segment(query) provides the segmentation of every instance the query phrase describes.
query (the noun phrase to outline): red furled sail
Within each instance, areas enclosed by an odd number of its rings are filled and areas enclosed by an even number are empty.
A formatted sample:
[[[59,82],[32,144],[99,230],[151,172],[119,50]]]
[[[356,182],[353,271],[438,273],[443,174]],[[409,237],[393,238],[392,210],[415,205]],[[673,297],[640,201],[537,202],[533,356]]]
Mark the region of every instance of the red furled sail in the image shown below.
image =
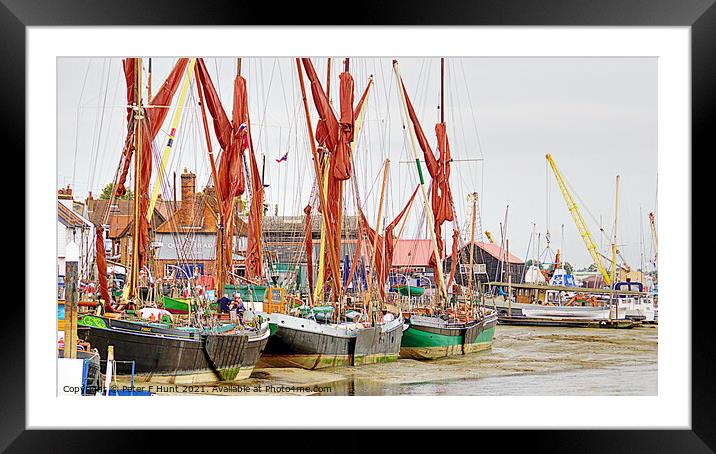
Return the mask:
[[[352,171],[350,156],[351,148],[350,144],[354,141],[354,133],[355,121],[353,108],[354,98],[354,81],[349,72],[342,72],[339,77],[340,79],[340,110],[339,133],[336,149],[332,155],[332,160],[331,164],[332,174],[337,180],[345,180],[349,179]]]
[[[311,85],[311,91],[315,106],[319,115],[319,119],[316,128],[315,138],[319,145],[324,145],[331,151],[335,150],[337,140],[339,124],[333,112],[328,99],[317,75],[310,58],[302,58],[302,60],[306,73]]]
[[[246,258],[246,271],[248,279],[259,279],[263,276],[261,239],[264,204],[264,190],[257,164],[251,138],[249,136],[249,162],[252,194],[248,220],[248,232]],[[248,128],[250,132],[250,125]]]
[[[261,236],[263,213],[264,190],[257,164],[250,132],[250,122],[248,108],[248,97],[246,80],[238,74],[234,80],[233,106],[231,122],[222,107],[221,101],[208,73],[204,60],[200,58],[197,61],[197,76],[205,97],[208,109],[213,119],[214,130],[222,150],[218,164],[218,179],[217,184],[221,198],[222,212],[226,214],[225,225],[225,249],[223,254],[226,268],[231,265],[234,221],[231,211],[233,198],[244,194],[246,190],[246,182],[243,167],[244,154],[248,150],[251,190],[251,205],[249,210],[247,248],[245,260],[248,279],[260,279],[263,275],[263,266]]]
[[[140,160],[139,175],[134,176],[139,180],[139,187],[134,195],[139,215],[134,221],[138,224],[137,247],[137,262],[132,265],[141,270],[146,266],[148,259],[149,225],[145,215],[149,205],[149,185],[151,177],[153,156],[152,149],[152,143],[163,123],[169,110],[169,105],[175,93],[188,62],[188,58],[180,58],[157,93],[150,101],[150,105],[155,107],[142,109],[141,115],[132,107],[127,107],[128,129],[123,154],[123,167],[119,176],[114,196],[123,196],[126,192],[125,184],[132,158],[137,147],[137,129],[141,127],[141,155],[133,157]],[[123,65],[127,87],[127,102],[128,106],[138,105],[135,74],[136,70],[136,59],[130,58],[123,61]],[[131,282],[129,287],[133,287],[137,283]]]
[[[358,116],[367,95],[371,80],[365,90],[357,106],[353,108],[354,98],[354,81],[349,72],[343,72],[339,75],[340,83],[340,115],[338,119],[331,106],[313,65],[309,58],[301,58],[302,62],[311,85],[311,91],[315,107],[319,115],[315,136],[318,144],[326,148],[330,154],[330,163],[326,199],[326,207],[322,207],[321,214],[326,217],[328,241],[329,246],[325,254],[333,254],[333,260],[327,263],[339,263],[340,239],[339,231],[342,224],[342,213],[340,213],[340,202],[342,195],[342,183],[351,177],[352,173],[351,154],[351,144],[354,140],[355,120]],[[332,283],[336,289],[340,291],[340,283]],[[326,279],[331,280],[330,273]],[[323,182],[319,182],[322,188]]]
[[[169,111],[169,105],[178,87],[188,62],[188,58],[180,58],[154,97],[150,100],[150,105],[157,106],[144,110],[144,115],[148,128],[144,128],[142,135],[143,161],[148,161],[149,169],[151,175],[151,159],[152,155],[151,144],[161,127]],[[134,126],[135,112],[131,106],[137,104],[135,84],[135,77],[136,61],[133,57],[123,60],[123,65],[127,87],[127,113],[128,129],[123,152],[123,167],[118,180],[115,195],[119,197],[126,193],[125,181],[129,171],[132,156],[135,149],[134,138],[135,130]]]
[[[111,305],[111,300],[108,288],[107,277],[106,278],[107,270],[103,233],[104,229],[102,225],[96,225],[96,236],[95,240],[96,248],[96,261],[100,294],[104,302],[104,309],[105,313],[110,313],[115,312]]]
[[[454,210],[451,190],[449,182],[451,157],[445,122],[436,124],[435,129],[438,145],[439,158],[437,159],[429,145],[413,107],[403,81],[401,84],[406,102],[409,117],[424,157],[428,171],[432,179],[431,188],[431,206],[435,222],[434,229],[438,246],[438,251],[441,257],[443,256],[444,243],[442,239],[442,224],[447,221],[454,221]],[[435,267],[437,263],[434,252],[430,259],[430,265]]]
[[[247,121],[248,113],[246,82],[244,78],[237,75],[234,82],[233,110],[231,122],[223,108],[221,101],[210,77],[203,58],[198,58],[196,67],[197,78],[203,90],[206,105],[213,119],[214,131],[222,151],[219,157],[218,168],[218,184],[223,204],[228,203],[233,197],[242,195],[245,191],[245,179],[242,166],[242,159],[244,151],[247,147],[245,143],[247,136],[240,131],[241,125]]]

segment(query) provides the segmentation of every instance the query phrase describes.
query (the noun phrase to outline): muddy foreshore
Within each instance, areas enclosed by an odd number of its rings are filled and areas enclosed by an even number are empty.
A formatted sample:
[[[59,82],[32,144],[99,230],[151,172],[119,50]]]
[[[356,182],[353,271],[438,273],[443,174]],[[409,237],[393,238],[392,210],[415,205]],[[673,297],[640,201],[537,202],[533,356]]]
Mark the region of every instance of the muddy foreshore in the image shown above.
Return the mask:
[[[157,395],[169,395],[193,393],[216,395],[257,395],[364,394],[392,394],[389,390],[409,389],[411,384],[450,382],[505,376],[558,374],[569,371],[603,369],[606,381],[619,377],[620,369],[629,370],[631,366],[647,367],[656,384],[658,327],[647,325],[632,329],[604,329],[508,326],[500,325],[497,329],[492,350],[464,356],[441,359],[427,362],[405,359],[392,363],[368,365],[357,367],[338,367],[311,371],[293,368],[256,368],[249,379],[233,383],[212,383],[179,390],[159,391]],[[518,389],[506,393],[520,395]],[[383,387],[387,392],[381,393]]]

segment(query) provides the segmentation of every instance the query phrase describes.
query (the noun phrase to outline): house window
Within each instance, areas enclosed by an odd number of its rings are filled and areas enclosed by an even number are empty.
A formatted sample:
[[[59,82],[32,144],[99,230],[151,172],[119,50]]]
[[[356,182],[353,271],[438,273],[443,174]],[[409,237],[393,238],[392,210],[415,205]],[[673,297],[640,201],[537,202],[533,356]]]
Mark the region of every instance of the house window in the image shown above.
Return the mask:
[[[234,274],[240,277],[245,277],[246,273],[245,265],[233,265],[233,269],[232,270],[233,274]]]

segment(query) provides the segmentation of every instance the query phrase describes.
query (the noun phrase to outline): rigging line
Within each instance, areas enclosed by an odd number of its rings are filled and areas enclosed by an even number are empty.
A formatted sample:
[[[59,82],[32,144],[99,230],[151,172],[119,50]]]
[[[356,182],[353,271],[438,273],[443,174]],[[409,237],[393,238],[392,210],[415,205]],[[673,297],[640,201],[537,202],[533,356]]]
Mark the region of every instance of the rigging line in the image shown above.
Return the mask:
[[[285,90],[285,84],[281,68],[281,64],[278,65],[279,78],[281,82],[281,88],[285,111],[286,113],[286,118],[289,124],[289,128],[287,134],[287,142],[286,153],[290,152],[290,138],[292,130],[293,125],[289,112],[288,103]],[[280,195],[281,193],[283,198],[281,201],[282,208],[285,203],[286,191],[281,192],[280,189],[282,189],[280,185],[282,181],[281,176],[281,170],[279,167],[278,171],[279,175],[278,182],[279,187],[277,188]],[[279,139],[279,149],[281,144]]]
[[[111,99],[116,99],[119,86],[119,79],[121,75],[121,71],[117,71],[115,80],[113,85],[114,87],[114,91]],[[109,123],[108,127],[108,131],[112,131],[112,128],[115,123],[115,117],[122,118],[118,116],[114,115],[110,115]],[[104,168],[104,164],[107,153],[102,153],[100,158],[99,165],[100,173]],[[110,134],[106,134],[104,143],[103,150],[108,150],[109,144]],[[92,188],[95,183],[94,178],[90,183]]]
[[[101,156],[103,159],[104,153],[100,154],[100,144],[102,136],[102,132],[104,128],[104,123],[105,119],[107,95],[109,90],[109,86],[110,74],[109,67],[111,63],[107,58],[107,67],[106,76],[107,74],[103,99],[103,105],[100,118],[100,122],[99,129],[97,137],[97,145],[96,152],[97,156]],[[90,180],[90,187],[94,185],[96,173],[97,163],[97,159],[95,158],[92,168]]]
[[[97,153],[99,145],[98,144],[98,140],[97,131],[100,120],[101,115],[96,115],[92,135],[91,149],[95,150],[95,153],[90,154],[89,166],[90,180],[92,179],[93,170],[94,162],[96,162]],[[105,75],[106,63],[106,59],[102,67],[102,72],[100,77],[100,81],[104,79]],[[98,102],[102,95],[102,86],[100,82],[98,97],[97,95]],[[91,184],[91,181],[88,183]]]
[[[262,122],[266,124],[266,119],[268,104],[269,106],[268,98],[271,88],[274,74],[276,66],[276,61],[275,59],[273,64],[270,76],[268,87],[266,91],[262,91],[265,100],[264,109],[262,117]],[[264,128],[262,126],[259,130],[258,144],[262,143],[261,142]],[[268,147],[268,144],[264,144],[265,147]],[[261,61],[259,65],[262,65]],[[263,81],[262,83],[262,89],[263,87]]]
[[[80,107],[85,90],[87,78],[91,62],[91,58],[89,58],[85,72],[76,112],[76,122],[75,141],[74,158],[73,162],[72,183],[72,187],[75,188],[75,178],[77,162],[77,158],[79,135],[79,123]]]
[[[473,107],[474,105],[471,98],[469,86],[467,79],[463,60],[465,59],[460,59],[460,65],[462,69],[463,78],[465,83],[466,92],[471,114],[472,117],[479,150],[482,159],[484,159],[483,149],[480,137],[476,119]]]

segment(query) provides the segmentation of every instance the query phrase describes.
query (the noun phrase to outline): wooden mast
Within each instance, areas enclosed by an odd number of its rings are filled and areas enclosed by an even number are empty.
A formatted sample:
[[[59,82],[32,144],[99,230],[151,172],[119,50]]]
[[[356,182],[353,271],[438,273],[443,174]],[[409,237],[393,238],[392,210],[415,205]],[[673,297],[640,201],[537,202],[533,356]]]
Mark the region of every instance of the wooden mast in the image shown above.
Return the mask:
[[[475,191],[471,196],[473,202],[472,213],[471,228],[470,251],[470,262],[469,266],[468,287],[468,293],[472,301],[473,287],[473,274],[474,252],[474,244],[475,228],[477,201],[477,194]]]
[[[615,199],[615,210],[614,227],[613,238],[611,246],[611,265],[610,280],[613,287],[616,277],[616,271],[617,263],[616,265],[617,243],[617,229],[618,225],[619,189],[620,176],[618,175],[616,176]]]
[[[141,180],[142,128],[141,128],[143,117],[141,84],[142,82],[142,58],[135,58],[135,93],[136,105],[134,106],[135,112],[135,160],[134,171],[135,175],[133,204],[134,202],[134,221],[133,230],[132,253],[131,279],[128,296],[129,298],[133,298],[137,296],[137,292],[139,273],[139,249],[140,221],[141,216],[139,198],[142,196],[141,191]]]
[[[337,257],[339,264],[343,258],[341,255],[342,229],[343,221],[344,187],[344,181],[339,181],[338,186],[339,197],[338,202],[338,217],[336,225],[336,240],[338,243],[338,257]],[[342,287],[342,279],[340,283],[337,287],[339,289],[339,293],[335,295],[340,305],[344,290]],[[345,57],[344,64],[344,72],[349,72],[349,59]],[[349,270],[344,268],[344,275]],[[329,69],[331,60],[329,57]],[[339,98],[340,96],[340,90],[339,92]],[[330,76],[330,69],[329,74]]]
[[[152,58],[148,58],[148,86],[147,91],[148,95],[147,96],[151,103],[152,95]]]
[[[215,160],[212,146],[210,136],[203,95],[201,88],[197,82],[197,88],[201,110],[205,139],[207,143],[209,158],[213,177],[218,209],[217,218],[217,241],[215,267],[216,281],[216,288],[217,298],[220,298],[224,291],[225,278],[224,261],[223,255],[224,251],[224,240],[225,226],[224,222],[226,218],[223,208],[223,202]]]
[[[370,306],[369,312],[371,315],[371,322],[372,320],[372,299],[371,299],[373,291],[372,286],[372,273],[375,268],[376,251],[377,247],[378,239],[380,232],[380,226],[382,215],[384,197],[387,181],[388,172],[390,160],[386,159],[385,164],[378,210],[376,224],[375,235],[372,247],[372,251],[370,264],[370,268],[368,274],[368,290],[366,297]],[[389,264],[385,265],[389,267]]]
[[[612,289],[615,289],[616,269],[617,237],[618,215],[619,184],[620,178],[621,177],[616,174],[615,201],[615,210],[614,229],[613,238],[611,246],[611,262],[610,284]],[[610,294],[610,305],[613,300],[615,311],[615,319],[618,320],[618,304],[619,302],[618,297],[614,302],[614,294]]]
[[[330,104],[332,104],[331,99],[330,93],[331,81],[331,74],[332,58],[329,57],[327,60],[327,65],[326,86],[326,96],[329,101]]]
[[[440,122],[444,124],[444,58],[441,58],[441,90],[440,111]]]

